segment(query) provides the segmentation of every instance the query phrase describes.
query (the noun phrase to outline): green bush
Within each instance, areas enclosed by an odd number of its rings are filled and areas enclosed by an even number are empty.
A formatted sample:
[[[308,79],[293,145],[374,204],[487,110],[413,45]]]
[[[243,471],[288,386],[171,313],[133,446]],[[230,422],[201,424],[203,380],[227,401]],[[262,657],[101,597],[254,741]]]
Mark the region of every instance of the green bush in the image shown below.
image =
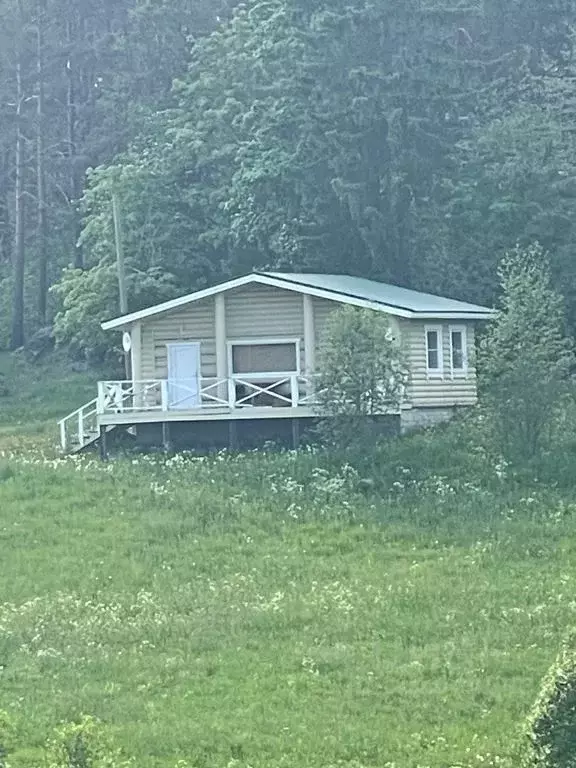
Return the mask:
[[[318,396],[322,435],[331,443],[341,448],[356,448],[361,445],[364,451],[379,432],[388,427],[387,423],[382,424],[384,417],[397,413],[409,376],[407,366],[403,360],[399,345],[386,316],[375,311],[346,306],[333,313],[328,322],[319,357]]]
[[[65,723],[55,730],[53,738],[46,745],[47,768],[129,768],[134,765],[133,761],[124,757],[119,749],[113,744],[102,723],[91,716],[83,716],[78,723]]]
[[[573,344],[567,334],[563,298],[553,289],[547,256],[538,244],[527,248],[518,247],[504,258],[500,270],[502,290],[502,307],[483,340],[479,362],[483,392],[498,449],[510,459],[522,463],[537,457],[554,442],[555,428],[573,393],[572,373],[575,363]]]
[[[0,710],[0,768],[8,768],[7,758],[9,754],[13,750],[14,744],[15,726],[13,721],[9,714],[2,710]]]
[[[9,464],[0,461],[0,483],[6,481],[14,476],[14,472]]]
[[[528,737],[530,743],[524,762],[525,768],[576,768],[576,635],[573,634],[566,643],[556,662],[545,678],[541,692],[529,720]]]

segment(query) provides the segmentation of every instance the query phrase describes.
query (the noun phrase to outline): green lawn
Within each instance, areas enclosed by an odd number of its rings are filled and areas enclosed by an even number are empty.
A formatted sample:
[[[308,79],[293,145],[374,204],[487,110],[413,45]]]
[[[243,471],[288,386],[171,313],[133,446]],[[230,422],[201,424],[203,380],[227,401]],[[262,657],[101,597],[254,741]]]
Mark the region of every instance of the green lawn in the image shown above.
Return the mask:
[[[0,352],[0,373],[8,389],[8,397],[0,396],[0,436],[17,432],[21,434],[44,434],[50,431],[55,432],[55,422],[96,396],[96,375],[92,373],[75,373],[70,363],[62,356],[52,356],[48,361],[34,365],[27,363],[23,357]]]
[[[138,767],[273,768],[379,767],[394,764],[397,768],[513,765],[519,730],[576,611],[576,502],[565,492],[520,489],[484,467],[485,482],[451,479],[436,472],[415,480],[425,456],[413,449],[414,465],[381,468],[389,491],[366,497],[362,480],[352,469],[323,469],[315,454],[250,454],[239,458],[180,459],[61,460],[4,436],[0,442],[0,705],[16,723],[11,768],[42,767],[42,746],[58,723],[95,715]]]

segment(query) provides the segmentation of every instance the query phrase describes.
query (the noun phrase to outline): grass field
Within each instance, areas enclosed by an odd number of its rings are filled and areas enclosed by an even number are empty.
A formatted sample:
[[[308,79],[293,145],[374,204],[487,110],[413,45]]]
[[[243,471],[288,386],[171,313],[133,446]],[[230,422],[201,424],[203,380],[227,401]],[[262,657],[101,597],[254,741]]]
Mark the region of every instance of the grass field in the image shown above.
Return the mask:
[[[391,449],[374,486],[350,467],[329,465],[321,455],[264,453],[206,459],[134,457],[101,464],[93,459],[60,460],[50,455],[49,431],[40,425],[33,433],[9,425],[19,421],[42,425],[55,407],[29,395],[37,377],[24,375],[17,390],[29,405],[20,409],[17,397],[5,399],[0,438],[0,706],[15,724],[9,760],[12,768],[43,767],[43,744],[58,724],[88,714],[101,719],[117,744],[142,767],[270,768],[503,766],[514,765],[520,728],[567,629],[576,621],[576,500],[570,492],[517,484],[481,453],[463,458],[449,433],[409,440]],[[68,385],[80,395],[87,382],[81,378]]]

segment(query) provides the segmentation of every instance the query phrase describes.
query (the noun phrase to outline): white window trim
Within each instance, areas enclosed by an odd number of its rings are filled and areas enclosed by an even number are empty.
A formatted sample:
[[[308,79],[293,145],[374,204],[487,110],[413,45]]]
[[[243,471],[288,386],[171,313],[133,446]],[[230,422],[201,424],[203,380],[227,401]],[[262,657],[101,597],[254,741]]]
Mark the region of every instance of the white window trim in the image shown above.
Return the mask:
[[[300,338],[254,338],[252,339],[232,339],[227,341],[227,346],[228,368],[230,378],[234,380],[265,380],[274,381],[296,375],[301,376],[301,342]],[[269,372],[234,373],[233,366],[233,346],[279,345],[285,345],[287,344],[294,344],[296,349],[296,370],[287,371]]]
[[[467,377],[469,369],[468,360],[468,346],[467,327],[464,325],[450,325],[449,330],[450,367],[452,378],[463,378]],[[453,364],[452,332],[460,332],[462,335],[462,343],[463,365],[463,369],[454,369]]]
[[[426,362],[426,370],[428,378],[443,378],[444,374],[444,352],[443,327],[440,325],[426,325],[424,329]],[[438,340],[438,369],[430,369],[428,365],[429,361],[428,332],[436,332]]]

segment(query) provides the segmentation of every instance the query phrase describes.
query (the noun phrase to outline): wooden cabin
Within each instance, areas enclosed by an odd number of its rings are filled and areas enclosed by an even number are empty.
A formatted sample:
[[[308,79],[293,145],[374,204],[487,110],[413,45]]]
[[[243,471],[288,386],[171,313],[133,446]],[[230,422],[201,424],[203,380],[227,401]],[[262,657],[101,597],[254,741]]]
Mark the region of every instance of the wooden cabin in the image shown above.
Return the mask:
[[[63,451],[79,450],[100,439],[105,452],[106,434],[116,427],[128,427],[139,442],[150,445],[171,443],[180,446],[237,444],[239,434],[265,440],[289,432],[296,442],[301,427],[322,416],[315,405],[314,388],[317,355],[330,314],[345,304],[385,313],[410,365],[411,379],[398,418],[402,430],[446,420],[458,407],[476,404],[477,388],[474,360],[475,327],[494,313],[488,308],[347,275],[255,273],[102,323],[105,330],[122,331],[124,348],[129,353],[131,376],[125,381],[100,381],[95,399],[59,422]]]

